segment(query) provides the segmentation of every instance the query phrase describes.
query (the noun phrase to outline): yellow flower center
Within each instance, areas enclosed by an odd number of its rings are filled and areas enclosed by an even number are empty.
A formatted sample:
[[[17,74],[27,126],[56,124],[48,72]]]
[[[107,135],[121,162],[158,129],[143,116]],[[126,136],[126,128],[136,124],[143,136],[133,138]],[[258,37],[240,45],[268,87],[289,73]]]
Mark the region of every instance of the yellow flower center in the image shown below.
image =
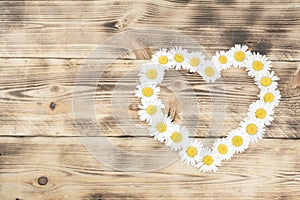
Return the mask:
[[[182,54],[175,54],[174,59],[176,62],[181,63],[183,62],[184,58]]]
[[[152,80],[156,78],[157,76],[157,71],[154,69],[149,69],[146,73],[146,75],[148,79],[152,79]]]
[[[182,134],[179,132],[173,132],[171,136],[172,141],[176,143],[178,143],[182,141]]]
[[[162,133],[166,131],[167,129],[167,125],[163,122],[159,122],[158,124],[157,122],[156,128],[158,132]]]
[[[197,155],[197,149],[195,147],[191,146],[187,148],[186,153],[189,157],[195,157],[193,156]]]
[[[257,118],[262,119],[264,119],[265,118],[267,114],[265,110],[266,109],[260,108],[258,109],[257,109],[255,113]]]
[[[220,154],[227,154],[228,150],[228,148],[225,144],[222,144],[218,145],[217,149]]]
[[[240,147],[243,143],[243,138],[240,136],[234,136],[232,139],[232,144],[236,147]]]
[[[153,105],[149,105],[146,109],[146,113],[149,115],[154,115],[157,111],[157,107]]]
[[[215,72],[214,68],[210,67],[206,67],[204,72],[206,76],[211,77],[215,74]]]
[[[263,63],[260,61],[254,61],[252,64],[252,66],[255,71],[259,71],[263,69]]]
[[[234,58],[235,60],[239,62],[242,62],[245,58],[245,53],[242,51],[237,51],[236,53],[235,51]]]
[[[249,124],[248,126],[247,124],[246,131],[249,135],[253,135],[257,133],[258,129],[256,125],[254,124]]]
[[[164,64],[168,63],[168,57],[164,55],[160,56],[158,60],[160,64]]]
[[[274,96],[272,93],[266,93],[264,96],[264,101],[267,102],[271,102],[269,103],[273,102],[275,97]]]
[[[261,85],[262,85],[266,87],[266,86],[270,86],[272,82],[272,79],[268,77],[263,77],[260,81]]]
[[[223,55],[219,56],[219,62],[222,64],[226,64],[227,62],[227,57]]]
[[[154,93],[153,89],[150,87],[146,87],[142,89],[142,94],[146,97],[151,97]]]
[[[195,67],[199,65],[200,63],[200,59],[196,57],[192,57],[194,58],[190,59],[190,62],[191,66]]]
[[[212,157],[213,156],[207,155],[205,156],[204,156],[202,160],[205,165],[209,166],[214,163],[212,162],[214,161]]]

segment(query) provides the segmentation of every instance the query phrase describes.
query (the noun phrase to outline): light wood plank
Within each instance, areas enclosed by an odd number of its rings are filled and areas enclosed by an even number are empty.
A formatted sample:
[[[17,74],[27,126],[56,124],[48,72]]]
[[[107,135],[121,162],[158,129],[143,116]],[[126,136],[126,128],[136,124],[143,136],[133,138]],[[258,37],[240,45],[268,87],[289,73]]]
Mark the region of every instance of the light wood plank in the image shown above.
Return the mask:
[[[267,139],[251,145],[245,153],[237,155],[231,160],[223,163],[219,173],[213,174],[205,174],[190,166],[186,166],[179,160],[161,169],[150,172],[119,172],[106,167],[101,163],[93,158],[86,150],[78,138],[56,138],[34,137],[30,138],[0,137],[0,180],[0,192],[3,199],[41,199],[46,197],[52,199],[154,199],[158,198],[167,199],[207,198],[244,199],[296,199],[300,197],[299,183],[300,179],[299,166],[300,161],[298,154],[300,146],[298,140],[285,140]],[[152,146],[156,142],[151,138],[110,138],[115,144],[120,143],[124,150],[143,153],[143,151],[154,151],[160,147]],[[40,176],[46,176],[49,182],[43,187],[36,182]],[[119,161],[120,166],[129,161],[125,159]],[[150,144],[141,148],[139,142]],[[147,162],[145,158],[139,162]]]
[[[299,4],[295,1],[257,2],[240,0],[225,4],[218,1],[209,3],[198,1],[181,2],[156,0],[145,0],[141,1],[126,1],[121,3],[114,1],[55,1],[51,2],[37,1],[1,1],[0,7],[3,12],[0,18],[2,28],[0,34],[1,41],[0,57],[18,57],[85,58],[99,44],[112,35],[132,28],[150,28],[155,29],[164,28],[177,30],[193,38],[207,49],[209,53],[230,48],[233,44],[240,43],[248,44],[252,50],[268,54],[272,60],[300,60],[299,53]]]
[[[0,76],[0,108],[1,112],[0,119],[0,135],[76,136],[78,133],[74,126],[74,112],[78,111],[71,105],[76,97],[74,93],[75,79],[81,66],[82,60],[74,59],[2,59],[2,72]],[[232,129],[236,128],[238,123],[245,117],[249,104],[257,99],[258,90],[253,80],[249,78],[244,70],[236,69],[231,69],[222,72],[225,94],[222,95],[222,83],[216,83],[214,88],[210,90],[199,76],[182,72],[180,74],[166,73],[166,82],[163,86],[162,97],[167,108],[172,106],[170,92],[166,88],[173,89],[176,95],[191,97],[185,103],[177,99],[179,107],[177,117],[182,112],[184,123],[188,127],[193,127],[192,136],[206,137],[213,117],[222,117],[221,113],[212,113],[212,100],[210,95],[216,95],[218,99],[225,99],[226,103],[224,127],[216,136],[225,134]],[[89,79],[91,84],[99,82],[94,94],[90,91],[80,94],[84,96],[94,95],[96,117],[99,125],[104,127],[102,134],[109,135],[145,135],[146,125],[138,121],[137,108],[139,101],[134,95],[135,82],[138,78],[138,66],[147,61],[137,60],[118,59],[106,69],[100,80]],[[266,137],[285,138],[299,138],[299,127],[300,119],[299,114],[300,110],[299,103],[300,96],[299,83],[299,63],[274,62],[273,69],[280,78],[279,86],[282,96],[282,101],[279,107],[275,109],[275,121],[268,129]],[[140,124],[136,132],[132,133],[122,131],[116,119],[116,115],[112,115],[112,98],[120,98],[120,103],[130,101],[124,104],[129,111],[124,117],[133,121],[124,120],[121,127],[129,128],[133,125]],[[185,111],[182,107],[191,104],[198,101],[198,113]],[[125,87],[125,94],[115,92],[115,85]],[[114,109],[115,113],[124,113],[123,105],[120,109]],[[56,106],[54,110],[49,108],[50,102],[55,102]],[[132,71],[132,74],[122,79],[123,75]],[[180,124],[182,120],[178,117],[175,122]],[[179,74],[183,80],[177,79]],[[88,125],[87,121],[81,125]],[[82,106],[87,106],[83,101]],[[191,85],[190,90],[187,84]],[[18,69],[22,65],[22,70]]]

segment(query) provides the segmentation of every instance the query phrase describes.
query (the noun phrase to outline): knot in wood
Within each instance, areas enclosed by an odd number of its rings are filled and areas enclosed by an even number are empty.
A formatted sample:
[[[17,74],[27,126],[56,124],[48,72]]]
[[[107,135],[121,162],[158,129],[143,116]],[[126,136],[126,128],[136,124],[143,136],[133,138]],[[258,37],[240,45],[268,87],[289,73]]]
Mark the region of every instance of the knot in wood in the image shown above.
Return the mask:
[[[53,110],[56,108],[56,103],[55,102],[51,102],[49,106],[50,109]]]
[[[41,185],[45,185],[49,182],[48,181],[47,177],[43,176],[42,176],[38,178],[38,184]]]

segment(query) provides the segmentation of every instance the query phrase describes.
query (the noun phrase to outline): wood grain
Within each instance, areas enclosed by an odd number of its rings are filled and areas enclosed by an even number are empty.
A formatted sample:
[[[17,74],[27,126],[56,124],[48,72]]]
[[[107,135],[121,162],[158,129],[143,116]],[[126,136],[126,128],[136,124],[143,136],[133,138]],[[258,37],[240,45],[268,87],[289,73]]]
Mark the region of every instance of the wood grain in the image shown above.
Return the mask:
[[[87,1],[83,3],[79,1],[56,1],[52,2],[34,1],[1,1],[1,9],[6,10],[1,17],[3,24],[0,35],[3,42],[1,50],[1,57],[7,57],[72,58],[85,58],[95,46],[113,34],[132,28],[162,28],[175,29],[187,34],[209,49],[211,53],[223,49],[227,49],[236,43],[248,44],[252,49],[264,53],[270,53],[271,60],[299,60],[299,36],[298,32],[299,24],[299,6],[297,1],[256,2],[252,1],[231,1],[227,4],[221,1],[209,3],[198,1],[180,1],[145,0],[137,2],[133,1],[120,2],[114,1]]]
[[[207,174],[199,173],[197,169],[185,165],[179,160],[161,169],[146,173],[128,172],[113,171],[94,159],[86,150],[77,137],[65,137],[61,138],[47,137],[36,137],[26,138],[6,137],[0,139],[1,165],[0,178],[6,182],[1,184],[0,189],[3,199],[44,199],[46,194],[48,199],[154,199],[158,198],[167,199],[192,198],[210,198],[247,199],[251,198],[290,199],[299,199],[299,183],[300,179],[299,168],[300,159],[297,153],[300,149],[298,140],[291,140],[267,139],[253,145],[243,154],[236,155],[231,161],[226,161],[218,174]],[[141,147],[137,144],[145,142],[155,144],[152,138],[110,138],[116,144],[122,144],[124,151],[138,151],[142,153],[145,149],[154,150],[148,146]],[[47,176],[49,183],[43,187],[36,182],[40,176]],[[164,146],[160,144],[158,148]]]
[[[235,0],[226,1],[178,0],[153,0],[125,1],[109,0],[99,1],[91,0],[39,1],[35,0],[19,1],[10,1],[0,0],[0,190],[0,199],[102,199],[281,199],[300,199],[299,143],[300,133],[300,36],[300,5],[298,1],[290,0],[255,1]],[[134,83],[137,79],[135,72],[137,67],[148,60],[150,56],[158,47],[154,45],[150,45],[122,56],[107,66],[102,76],[88,80],[91,84],[97,82],[95,93],[91,90],[78,95],[80,97],[93,98],[95,109],[95,124],[85,118],[74,119],[74,99],[78,98],[74,93],[78,73],[93,50],[107,39],[119,33],[137,28],[157,30],[162,28],[177,31],[193,39],[202,46],[209,55],[213,55],[216,51],[226,50],[236,43],[247,44],[251,50],[267,55],[272,60],[274,72],[280,77],[279,87],[282,97],[280,105],[275,109],[274,122],[267,129],[265,140],[250,146],[246,153],[237,155],[230,162],[225,162],[218,174],[203,174],[177,160],[171,164],[150,172],[123,172],[108,167],[94,158],[80,141],[78,127],[87,128],[96,125],[102,127],[101,134],[94,134],[94,138],[105,138],[122,150],[146,155],[150,152],[170,152],[147,135],[145,124],[138,121],[137,114],[138,99],[133,96]],[[218,137],[237,127],[239,122],[245,117],[249,104],[257,99],[258,90],[244,70],[230,69],[222,72],[223,82],[216,83],[214,87],[208,88],[203,80],[195,74],[169,72],[163,85],[162,98],[166,106],[166,112],[169,108],[178,111],[175,121],[190,127],[192,136],[208,143],[214,142],[208,137]],[[224,123],[220,131],[211,133],[211,123],[216,119],[221,119],[225,116]],[[227,113],[215,112],[212,97],[227,103],[221,108]],[[116,156],[114,164],[120,167],[128,165],[130,159]],[[123,103],[126,109],[117,107],[112,110],[112,100],[117,97],[116,102]],[[157,34],[157,39],[164,39],[167,46],[169,35]],[[118,95],[116,87],[120,85],[128,89]],[[140,162],[151,163],[150,157],[145,156]],[[37,182],[41,177],[47,179],[43,186]],[[185,112],[189,105],[198,112]],[[120,117],[127,120],[117,121],[124,109],[127,114]],[[179,101],[180,96],[191,97],[183,102]],[[194,45],[188,44],[186,48],[195,49]],[[112,59],[105,51],[106,59]],[[186,41],[177,41],[184,46]],[[133,42],[132,46],[141,45]],[[82,110],[86,107],[83,101]]]
[[[3,111],[0,116],[1,135],[31,135],[74,136],[78,134],[74,126],[74,117],[72,104],[74,87],[74,80],[80,67],[80,60],[42,59],[5,59],[2,65],[6,70],[0,76],[1,107]],[[194,116],[194,113],[184,113],[186,118],[191,119],[185,123],[190,128],[198,117],[201,122],[197,126],[193,134],[195,136],[204,137],[207,133],[211,121],[212,109],[211,94],[218,94],[222,91],[221,87],[224,82],[224,95],[219,98],[225,98],[226,104],[225,124],[223,130],[219,134],[224,135],[230,130],[238,126],[239,122],[245,117],[249,104],[257,99],[258,90],[253,80],[249,78],[244,70],[236,69],[231,69],[222,72],[223,82],[214,84],[214,88],[210,90],[202,79],[195,74],[180,73],[184,79],[179,82],[170,71],[166,75],[166,81],[173,85],[180,84],[175,90],[177,95],[190,95],[198,100],[198,116]],[[299,72],[298,63],[274,62],[273,69],[280,78],[279,86],[282,96],[282,102],[276,111],[274,124],[268,128],[266,137],[283,138],[299,138],[299,106],[300,94],[297,79]],[[129,76],[120,83],[117,82],[129,71],[136,70],[139,65],[146,62],[145,60],[125,60],[119,59],[107,68],[104,74],[98,79],[99,83],[94,94],[86,93],[81,95],[93,95],[95,99],[95,108],[98,124],[113,126],[118,130],[118,125],[112,116],[112,109],[110,101],[114,93],[116,86],[132,80],[138,80],[136,75]],[[131,111],[131,115],[122,116],[126,119],[130,117],[137,123],[144,125],[146,123],[139,123],[136,108],[140,101],[133,96],[136,81],[128,82],[132,90],[125,97],[132,100],[125,105]],[[106,128],[103,134],[125,135],[129,133],[116,130],[110,132]],[[56,104],[55,110],[50,109],[49,105],[53,100]],[[191,91],[182,86],[189,83],[193,90]],[[119,126],[130,126],[127,120]],[[164,97],[164,101],[167,106],[170,98]],[[17,70],[22,64],[22,71]],[[166,96],[166,92],[162,92],[162,96]],[[138,132],[134,135],[143,135]]]

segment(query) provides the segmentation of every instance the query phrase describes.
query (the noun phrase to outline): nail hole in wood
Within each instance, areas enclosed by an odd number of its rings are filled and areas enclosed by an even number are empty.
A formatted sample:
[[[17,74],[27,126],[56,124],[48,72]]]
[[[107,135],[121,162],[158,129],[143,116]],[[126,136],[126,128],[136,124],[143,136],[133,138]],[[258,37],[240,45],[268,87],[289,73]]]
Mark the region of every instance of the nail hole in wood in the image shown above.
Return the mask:
[[[38,184],[41,185],[45,185],[49,182],[48,181],[47,177],[42,176],[38,178]]]
[[[55,102],[51,102],[49,106],[50,109],[53,110],[56,108],[56,103]]]

